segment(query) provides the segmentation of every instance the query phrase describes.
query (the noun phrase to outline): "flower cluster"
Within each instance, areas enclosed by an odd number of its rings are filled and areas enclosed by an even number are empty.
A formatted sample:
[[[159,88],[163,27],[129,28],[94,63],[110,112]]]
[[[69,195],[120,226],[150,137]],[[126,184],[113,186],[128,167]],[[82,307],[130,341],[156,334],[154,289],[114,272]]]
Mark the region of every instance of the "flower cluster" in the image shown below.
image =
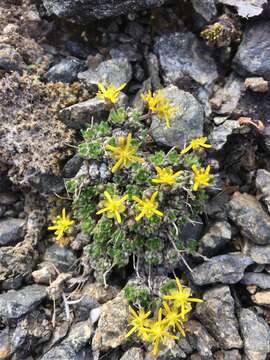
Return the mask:
[[[169,102],[160,91],[153,93],[149,90],[146,94],[142,94],[141,97],[147,104],[148,108],[151,112],[151,113],[156,114],[159,118],[164,119],[165,119],[167,129],[168,128],[170,128],[170,123],[171,119],[175,113],[179,110],[174,106],[169,103]]]
[[[105,149],[111,152],[111,157],[117,161],[112,168],[112,173],[123,167],[127,167],[134,162],[144,163],[144,159],[136,155],[137,147],[132,144],[132,134],[129,132],[126,138],[122,136],[116,140],[117,146],[106,144]],[[121,222],[121,218],[120,213],[125,211],[125,207],[123,203],[128,199],[128,195],[123,196],[121,199],[116,195],[111,196],[106,190],[104,194],[106,201],[101,203],[102,208],[95,213],[98,215],[106,213],[109,218],[115,218],[119,224]],[[136,216],[135,220],[138,221],[145,217],[148,219],[155,215],[160,217],[165,216],[158,208],[156,200],[159,191],[155,191],[150,198],[146,197],[141,199],[137,196],[133,196],[132,200],[137,203],[137,207],[141,212]],[[152,179],[152,184],[164,184],[171,185],[176,183],[177,179],[183,172],[180,170],[174,173],[172,168],[169,167],[163,168],[157,166],[155,169],[158,176]],[[192,165],[192,169],[194,174],[194,181],[193,190],[196,191],[202,186],[208,186],[211,179],[210,170],[210,165],[206,169],[202,168],[198,169],[196,165]],[[206,137],[196,139],[193,139],[190,144],[182,150],[181,155],[185,154],[191,150],[195,150],[201,147],[210,149],[211,145],[206,143],[207,139]],[[153,97],[153,105],[149,98],[149,101],[152,107],[155,106]]]
[[[151,318],[151,311],[145,312],[145,310],[141,308],[137,312],[130,306],[130,313],[129,324],[131,327],[130,331],[125,335],[128,337],[135,333],[144,341],[152,344],[152,349],[153,355],[157,355],[159,350],[159,345],[163,343],[167,339],[177,340],[181,336],[185,336],[184,323],[188,320],[187,316],[192,309],[192,303],[197,302],[201,302],[204,300],[192,297],[191,290],[190,288],[184,288],[176,276],[176,282],[177,288],[170,290],[169,294],[163,296],[162,307],[158,309],[156,319]]]
[[[203,212],[207,195],[203,188],[209,185],[212,177],[210,167],[204,164],[204,152],[211,146],[204,137],[192,140],[183,151],[173,148],[166,152],[161,149],[149,135],[147,120],[150,114],[145,115],[136,108],[117,108],[112,105],[108,119],[91,123],[87,128],[82,130],[83,141],[78,147],[79,156],[84,159],[84,164],[74,178],[66,180],[67,193],[73,198],[72,204],[73,216],[85,234],[90,238],[84,250],[88,254],[97,273],[103,274],[112,266],[122,267],[128,264],[131,258],[136,261],[137,257],[154,266],[166,262],[166,266],[173,268],[176,264],[179,255],[177,251],[185,250],[195,252],[198,244],[192,240],[183,242],[179,236],[183,225],[195,219]],[[149,105],[150,113],[161,114],[166,104],[173,107],[161,92],[147,93],[144,98]],[[99,86],[98,96],[113,105],[117,100],[123,86]],[[166,119],[170,121],[170,116]]]
[[[106,190],[103,195],[107,199],[104,203],[104,208],[100,209],[96,214],[98,215],[103,213],[107,213],[107,216],[110,218],[114,217],[118,223],[121,223],[121,218],[120,213],[125,211],[125,207],[123,203],[128,199],[128,195],[126,195],[120,199],[119,197],[114,195],[113,198]],[[152,194],[151,198],[146,198],[140,199],[139,197],[135,196],[132,197],[132,200],[137,203],[140,210],[139,215],[134,219],[137,221],[141,220],[143,217],[150,218],[154,215],[163,216],[163,213],[157,209],[158,205],[155,198],[159,195],[157,190],[156,192]]]

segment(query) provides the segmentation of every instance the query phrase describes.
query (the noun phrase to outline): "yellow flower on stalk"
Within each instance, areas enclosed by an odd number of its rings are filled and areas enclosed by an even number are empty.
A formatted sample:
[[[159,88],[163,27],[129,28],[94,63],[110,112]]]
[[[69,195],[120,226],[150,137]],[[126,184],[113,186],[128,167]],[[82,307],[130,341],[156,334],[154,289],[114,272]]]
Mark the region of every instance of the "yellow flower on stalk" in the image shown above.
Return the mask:
[[[177,108],[173,106],[169,103],[165,97],[162,97],[161,101],[160,101],[156,110],[157,114],[157,116],[163,119],[164,118],[166,122],[166,127],[168,128],[172,127],[170,125],[170,121],[173,116],[177,112]]]
[[[112,173],[116,172],[121,166],[127,166],[129,163],[134,162],[138,162],[143,163],[145,159],[139,158],[141,157],[136,156],[137,147],[131,145],[132,138],[132,134],[130,132],[127,137],[128,138],[122,137],[122,136],[117,139],[118,145],[119,146],[113,146],[108,144],[104,147],[108,150],[112,152],[112,157],[116,159],[117,161],[113,167],[112,169]]]
[[[200,168],[199,170],[195,164],[191,166],[194,173],[194,178],[193,183],[194,181],[193,190],[196,191],[201,187],[204,186],[209,186],[209,181],[211,181],[212,175],[209,175],[210,170],[211,168],[209,164],[206,168]]]
[[[118,87],[112,84],[110,85],[106,88],[102,83],[98,83],[98,88],[99,90],[96,95],[100,98],[108,101],[114,104],[117,102],[120,92],[125,88],[126,84],[122,84]]]
[[[49,226],[48,229],[49,230],[55,231],[56,239],[56,241],[59,241],[61,245],[61,243],[62,239],[65,232],[73,223],[74,225],[74,221],[70,219],[70,217],[66,214],[66,210],[64,207],[62,210],[62,215],[63,216],[59,215],[53,220],[53,226]]]
[[[173,302],[174,307],[179,308],[180,308],[181,312],[181,316],[184,321],[186,320],[186,314],[191,311],[191,303],[194,302],[203,302],[203,300],[196,298],[190,297],[192,296],[191,289],[189,288],[185,288],[181,285],[180,281],[177,277],[175,278],[177,286],[178,289],[171,289],[169,295],[164,295],[162,299],[174,301]]]
[[[163,342],[166,338],[174,340],[178,339],[178,337],[173,335],[168,332],[168,326],[167,321],[165,321],[162,317],[162,309],[160,308],[158,312],[158,316],[156,321],[152,321],[150,324],[149,331],[149,341],[151,341],[153,345],[153,355],[157,355],[158,354],[158,350],[159,344]]]
[[[152,179],[152,182],[158,184],[164,183],[167,184],[173,184],[176,182],[176,178],[179,177],[182,172],[183,171],[179,171],[175,173],[173,173],[173,170],[169,167],[165,168],[155,167],[156,171],[158,175],[157,177]]]
[[[207,137],[201,137],[199,138],[193,139],[190,144],[181,151],[181,155],[185,154],[191,150],[191,149],[193,150],[197,149],[201,147],[206,148],[210,148],[213,146],[211,145],[206,143],[207,141]]]
[[[105,199],[103,202],[104,208],[95,213],[98,215],[106,212],[108,218],[113,218],[113,217],[118,221],[116,222],[121,223],[121,216],[120,214],[125,211],[125,207],[124,202],[128,199],[128,195],[125,195],[125,196],[121,198],[117,196],[111,196],[108,191],[105,191],[103,195],[104,195]]]
[[[156,201],[155,202],[157,195],[158,197],[158,191],[154,192],[156,193],[153,193],[150,199],[149,198],[145,198],[141,199],[136,196],[133,196],[132,198],[138,205],[141,211],[139,215],[135,218],[136,221],[140,221],[145,215],[146,218],[150,218],[155,214],[161,217],[165,215],[160,211],[156,208],[158,208],[158,205]]]
[[[165,119],[167,128],[170,128],[170,121],[173,115],[177,112],[177,108],[170,104],[169,102],[160,91],[153,93],[149,90],[146,94],[142,94],[141,97],[147,104],[148,108],[152,113],[157,115],[160,119]]]
[[[130,317],[128,321],[130,326],[132,326],[131,330],[126,334],[126,338],[132,335],[133,333],[137,332],[140,337],[142,337],[143,340],[148,341],[149,337],[148,335],[150,320],[148,320],[149,316],[151,315],[151,311],[145,312],[145,310],[141,308],[139,309],[138,314],[130,305],[129,307]]]
[[[183,317],[181,312],[175,307],[170,307],[167,302],[163,302],[163,307],[164,307],[163,311],[163,315],[165,316],[164,320],[167,324],[168,327],[172,327],[174,332],[176,331],[176,329],[180,332],[182,336],[186,336],[186,335],[183,329]]]

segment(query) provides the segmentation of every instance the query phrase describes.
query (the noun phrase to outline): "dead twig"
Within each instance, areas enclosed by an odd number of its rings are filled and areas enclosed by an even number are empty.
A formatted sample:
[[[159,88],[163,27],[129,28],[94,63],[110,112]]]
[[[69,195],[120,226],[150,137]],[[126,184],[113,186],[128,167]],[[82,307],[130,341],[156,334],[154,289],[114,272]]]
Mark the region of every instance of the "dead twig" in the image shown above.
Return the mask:
[[[262,121],[260,120],[253,120],[252,118],[246,117],[240,117],[238,120],[239,124],[242,125],[251,125],[255,127],[260,131],[262,131],[265,127]]]

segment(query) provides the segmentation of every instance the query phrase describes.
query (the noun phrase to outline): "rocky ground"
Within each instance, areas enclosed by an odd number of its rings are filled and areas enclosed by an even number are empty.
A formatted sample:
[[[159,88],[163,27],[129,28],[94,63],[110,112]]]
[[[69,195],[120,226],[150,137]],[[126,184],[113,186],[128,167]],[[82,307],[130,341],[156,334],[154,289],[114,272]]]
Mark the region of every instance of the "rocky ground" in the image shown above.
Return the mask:
[[[151,294],[158,294],[160,286],[176,273],[204,302],[197,304],[188,323],[187,336],[161,349],[157,359],[162,360],[178,359],[261,360],[270,358],[270,129],[269,125],[270,95],[270,5],[267,0],[139,1],[126,0],[108,1],[84,0],[79,3],[61,0],[0,0],[0,320],[0,359],[80,360],[93,359],[149,360],[153,358],[145,344],[133,338],[125,338],[128,326],[128,303],[124,290],[126,284],[136,283],[140,287],[148,287]],[[207,156],[215,175],[204,210],[196,222],[183,227],[180,235],[182,242],[196,241],[196,251],[185,251],[172,269],[165,264],[134,270],[130,261],[122,268],[101,273],[83,249],[92,240],[76,224],[69,246],[60,246],[47,230],[57,210],[71,205],[63,181],[83,172],[84,161],[75,151],[82,140],[80,130],[93,119],[102,120],[107,112],[106,104],[95,96],[97,82],[128,83],[120,103],[142,109],[140,93],[148,89],[163,89],[165,95],[185,110],[169,131],[165,131],[157,118],[153,117],[150,127],[151,139],[163,149],[174,147],[181,149],[193,138],[205,135],[213,146]],[[92,165],[90,174],[106,178],[106,167]]]

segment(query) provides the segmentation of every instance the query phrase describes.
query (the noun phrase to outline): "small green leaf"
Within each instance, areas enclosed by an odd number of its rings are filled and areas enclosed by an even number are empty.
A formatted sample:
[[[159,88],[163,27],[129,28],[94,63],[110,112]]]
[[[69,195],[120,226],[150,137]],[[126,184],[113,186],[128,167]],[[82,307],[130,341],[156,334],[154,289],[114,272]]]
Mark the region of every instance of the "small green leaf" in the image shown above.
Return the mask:
[[[162,151],[158,151],[159,152],[155,152],[153,155],[152,154],[149,158],[152,163],[156,166],[158,166],[162,165],[165,159],[165,153]]]
[[[126,119],[127,116],[125,108],[121,107],[121,108],[111,110],[108,120],[112,123],[116,124],[123,123]]]
[[[174,151],[169,152],[169,155],[168,153],[167,158],[170,163],[170,164],[174,165],[178,165],[180,162],[180,156],[178,152],[174,150]]]
[[[79,145],[79,155],[85,158],[93,159],[97,160],[102,153],[102,144],[100,140],[95,140],[90,143],[86,142]]]

